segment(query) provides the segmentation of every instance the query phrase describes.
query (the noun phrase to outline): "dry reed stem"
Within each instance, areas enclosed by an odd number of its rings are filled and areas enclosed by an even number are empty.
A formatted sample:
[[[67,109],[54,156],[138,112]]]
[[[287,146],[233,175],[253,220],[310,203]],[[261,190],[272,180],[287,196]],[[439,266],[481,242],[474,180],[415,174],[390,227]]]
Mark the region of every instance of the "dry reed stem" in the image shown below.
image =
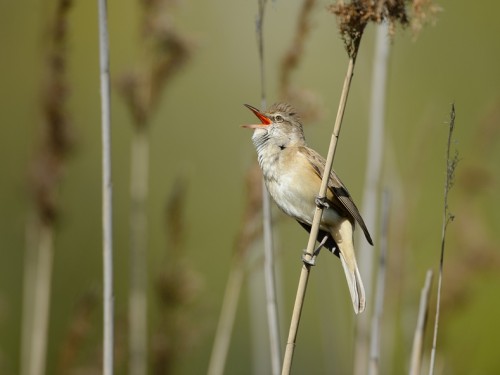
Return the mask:
[[[425,333],[429,309],[429,303],[433,274],[432,270],[427,270],[425,282],[421,292],[419,309],[416,327],[414,336],[411,359],[410,362],[409,375],[418,375],[421,373],[422,357]]]
[[[375,305],[372,320],[370,354],[370,359],[368,369],[368,374],[372,375],[376,375],[380,373],[380,355],[381,327],[381,323],[384,304],[385,288],[387,268],[388,229],[389,213],[390,211],[391,201],[389,192],[386,189],[382,195],[381,223],[379,248],[380,246],[379,263],[375,295]]]
[[[458,161],[458,154],[456,150],[453,157],[450,155],[452,146],[453,134],[455,123],[455,107],[453,103],[450,114],[449,128],[446,152],[446,177],[444,189],[444,199],[442,225],[440,258],[438,279],[437,296],[435,319],[431,355],[429,369],[429,374],[433,375],[435,367],[435,359],[437,344],[437,339],[439,324],[440,309],[442,284],[446,235],[447,228],[449,224],[454,218],[453,214],[449,212],[448,200],[448,196],[454,182],[455,171]]]
[[[338,138],[344,113],[358,50],[363,30],[365,25],[361,27],[354,27],[351,34],[351,29],[346,29],[346,32],[353,41],[351,46],[347,46],[349,42],[342,32],[349,58],[349,61],[336,118],[332,134],[321,185],[318,195],[320,199],[326,196],[326,191],[330,173],[332,168]],[[308,263],[304,262],[302,266],[290,326],[282,369],[282,375],[286,375],[290,374],[300,320],[311,267]],[[319,230],[323,207],[318,206],[315,211],[309,237],[308,243],[304,257],[306,261],[314,261],[313,252]]]
[[[304,262],[302,267],[294,305],[283,363],[282,375],[286,375],[290,374],[300,318],[305,297],[311,266]],[[325,197],[327,185],[332,167],[338,138],[344,113],[355,63],[356,51],[350,59],[342,91],[338,110],[331,139],[325,166],[325,169],[318,197],[321,198]],[[316,208],[311,228],[307,248],[304,256],[306,261],[312,261],[314,248],[319,229],[323,209],[320,205]],[[359,48],[359,40],[357,46]]]
[[[102,140],[102,214],[103,236],[103,281],[104,285],[103,302],[103,327],[104,331],[103,340],[103,375],[112,375],[114,362],[114,302],[113,279],[113,247],[112,192],[111,153],[111,114],[110,91],[109,62],[109,38],[107,22],[107,4],[106,0],[98,0],[99,46],[100,76],[101,118]]]

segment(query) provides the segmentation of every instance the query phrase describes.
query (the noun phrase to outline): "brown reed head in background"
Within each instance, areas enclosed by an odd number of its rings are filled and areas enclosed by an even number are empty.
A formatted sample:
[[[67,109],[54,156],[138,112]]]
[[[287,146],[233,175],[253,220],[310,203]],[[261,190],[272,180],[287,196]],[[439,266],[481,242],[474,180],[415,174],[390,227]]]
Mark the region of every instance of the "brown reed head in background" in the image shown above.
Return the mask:
[[[120,92],[126,101],[136,127],[140,128],[148,125],[150,118],[157,106],[163,91],[174,76],[189,60],[194,49],[193,39],[176,30],[171,15],[175,1],[169,0],[143,0],[142,44],[145,48],[140,68],[131,70],[120,77],[117,85]]]
[[[50,24],[47,41],[48,51],[46,58],[46,75],[41,97],[42,130],[41,134],[42,140],[39,152],[33,166],[31,178],[31,185],[38,215],[41,221],[47,224],[53,223],[58,215],[58,187],[63,174],[64,161],[74,146],[74,138],[66,106],[69,90],[66,78],[67,50],[67,17],[72,4],[71,0],[60,0],[57,4],[54,18]]]

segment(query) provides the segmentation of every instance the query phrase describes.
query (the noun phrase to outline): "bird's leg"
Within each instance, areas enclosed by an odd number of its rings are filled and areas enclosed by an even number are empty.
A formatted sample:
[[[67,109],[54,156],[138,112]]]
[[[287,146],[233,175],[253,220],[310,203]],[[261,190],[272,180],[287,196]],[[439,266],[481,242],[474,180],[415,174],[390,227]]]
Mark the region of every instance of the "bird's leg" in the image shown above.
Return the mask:
[[[319,208],[326,209],[330,208],[330,204],[329,204],[327,199],[326,197],[322,197],[316,196],[315,199],[315,203]]]
[[[315,265],[315,261],[317,256],[318,256],[321,249],[324,245],[328,239],[328,236],[325,235],[325,236],[318,246],[313,252],[311,259],[306,259],[307,253],[308,255],[307,250],[305,250],[303,251],[302,260],[306,265],[313,266]]]

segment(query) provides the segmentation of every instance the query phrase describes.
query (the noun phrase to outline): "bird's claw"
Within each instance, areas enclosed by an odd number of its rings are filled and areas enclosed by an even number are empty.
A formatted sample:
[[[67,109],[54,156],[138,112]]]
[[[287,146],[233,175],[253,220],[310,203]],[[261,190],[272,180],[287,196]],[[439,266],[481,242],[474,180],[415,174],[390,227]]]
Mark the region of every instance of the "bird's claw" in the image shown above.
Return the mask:
[[[316,257],[318,256],[320,251],[328,239],[328,236],[325,236],[320,243],[318,247],[314,250],[312,254],[308,253],[307,249],[303,251],[302,260],[304,264],[311,266],[315,266],[316,261]],[[306,258],[310,257],[309,258],[309,259]]]
[[[313,266],[315,266],[316,255],[314,254],[312,255],[307,252],[307,250],[303,250],[303,254],[301,258],[302,262],[306,265]],[[308,258],[309,256],[309,260]]]
[[[326,197],[321,197],[317,196],[316,198],[315,196],[315,203],[319,208],[326,209],[330,208],[330,206],[328,202]]]

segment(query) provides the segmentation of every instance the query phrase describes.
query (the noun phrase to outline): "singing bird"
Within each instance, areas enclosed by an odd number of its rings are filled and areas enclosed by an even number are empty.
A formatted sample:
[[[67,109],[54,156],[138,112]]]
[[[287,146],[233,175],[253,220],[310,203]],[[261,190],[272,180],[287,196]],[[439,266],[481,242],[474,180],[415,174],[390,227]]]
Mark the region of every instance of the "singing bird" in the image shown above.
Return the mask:
[[[284,103],[276,103],[263,113],[252,106],[245,104],[259,119],[262,123],[242,126],[254,130],[252,140],[257,151],[258,159],[268,191],[280,209],[300,223],[306,230],[310,231],[316,207],[320,203],[324,208],[320,225],[320,232],[317,238],[323,245],[340,258],[346,277],[355,313],[361,313],[365,307],[365,293],[355,256],[353,241],[353,234],[356,222],[360,225],[368,242],[373,245],[369,232],[353,200],[345,186],[334,171],[331,171],[325,199],[321,201],[317,199],[325,166],[325,159],[312,149],[307,146],[300,118],[291,105]]]

